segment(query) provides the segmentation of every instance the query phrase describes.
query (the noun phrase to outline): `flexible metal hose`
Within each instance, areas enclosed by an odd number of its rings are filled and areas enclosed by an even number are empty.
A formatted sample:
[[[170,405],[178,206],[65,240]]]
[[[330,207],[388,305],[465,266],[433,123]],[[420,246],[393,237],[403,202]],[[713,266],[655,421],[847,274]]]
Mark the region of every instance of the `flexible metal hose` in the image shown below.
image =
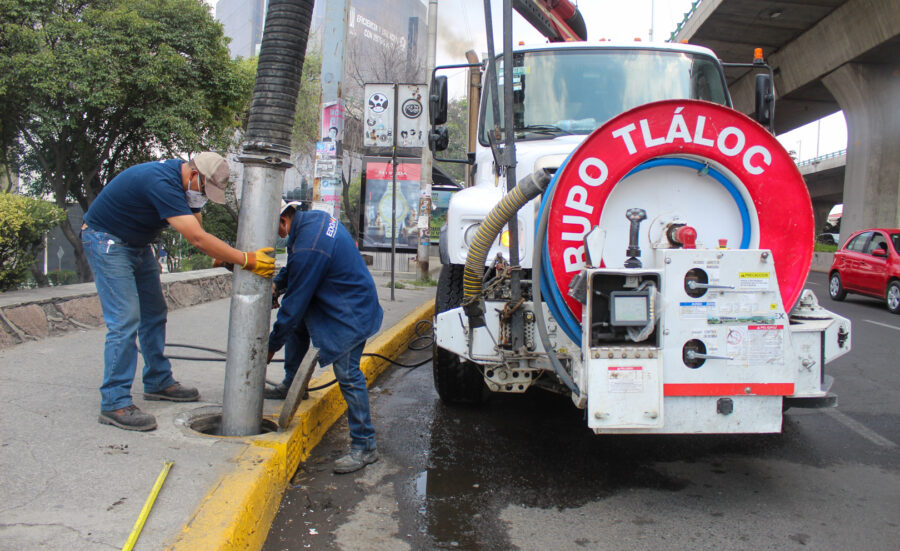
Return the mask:
[[[492,244],[506,223],[529,201],[543,192],[550,180],[552,170],[559,166],[559,155],[541,157],[536,161],[534,172],[524,177],[488,214],[476,233],[467,255],[463,280],[464,294],[464,302],[470,302],[477,299],[481,292],[486,259]]]

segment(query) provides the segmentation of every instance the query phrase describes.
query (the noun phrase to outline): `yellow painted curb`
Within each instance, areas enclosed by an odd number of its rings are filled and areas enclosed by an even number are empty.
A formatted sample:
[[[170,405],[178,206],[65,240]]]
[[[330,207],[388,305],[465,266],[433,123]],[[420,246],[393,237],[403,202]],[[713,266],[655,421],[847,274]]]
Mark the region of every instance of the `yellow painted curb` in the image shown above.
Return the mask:
[[[168,549],[172,551],[255,551],[262,548],[288,482],[301,461],[305,460],[330,427],[345,412],[346,404],[336,384],[311,393],[309,400],[303,400],[286,432],[261,435],[247,440],[248,446],[232,460],[236,467],[212,488]],[[434,314],[434,302],[428,301],[409,314],[393,327],[381,333],[367,344],[365,351],[396,359],[415,335],[415,326],[421,320],[431,320]],[[360,366],[370,385],[387,367],[389,361],[364,355]],[[311,382],[309,386],[318,386],[334,379],[331,369]]]

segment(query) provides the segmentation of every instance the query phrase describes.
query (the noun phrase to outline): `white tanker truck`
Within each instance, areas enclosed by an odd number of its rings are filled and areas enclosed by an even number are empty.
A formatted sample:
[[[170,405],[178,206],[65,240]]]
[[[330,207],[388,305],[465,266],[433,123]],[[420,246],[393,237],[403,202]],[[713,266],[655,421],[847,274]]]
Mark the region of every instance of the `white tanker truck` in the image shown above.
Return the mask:
[[[453,404],[482,402],[490,393],[522,393],[534,386],[570,396],[575,406],[586,410],[587,425],[596,433],[768,433],[781,431],[783,412],[790,407],[829,407],[837,404],[824,365],[850,350],[850,321],[821,308],[812,292],[803,288],[813,255],[814,225],[809,193],[791,158],[764,126],[732,109],[721,61],[707,48],[681,44],[574,43],[520,47],[512,53],[512,71],[504,70],[502,55],[487,61],[470,183],[452,197],[440,246],[442,267],[436,294],[434,384],[442,401]],[[770,74],[757,76],[757,119],[766,124],[771,119],[773,99]],[[431,119],[440,123],[446,109],[446,78],[432,82]],[[514,150],[515,186],[508,186],[503,156]],[[497,148],[508,123],[513,121],[514,147]],[[434,144],[447,139],[438,126],[431,131]],[[508,88],[512,87],[513,109],[504,117]],[[760,60],[747,66],[766,67]]]

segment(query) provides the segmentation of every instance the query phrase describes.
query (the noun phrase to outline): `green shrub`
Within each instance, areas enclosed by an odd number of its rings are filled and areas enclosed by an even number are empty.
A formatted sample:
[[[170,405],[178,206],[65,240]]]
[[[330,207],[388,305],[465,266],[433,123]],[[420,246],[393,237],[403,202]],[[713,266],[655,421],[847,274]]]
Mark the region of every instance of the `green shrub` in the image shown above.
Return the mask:
[[[66,270],[59,270],[61,271],[48,272],[47,277],[53,286],[73,284],[78,282],[78,277],[76,271]]]
[[[181,260],[179,270],[183,272],[212,268],[213,258],[201,253],[195,253]]]
[[[16,288],[20,282],[24,282],[30,267],[35,261],[36,255],[42,244],[44,233],[65,220],[65,211],[48,202],[9,193],[0,193],[0,292]]]

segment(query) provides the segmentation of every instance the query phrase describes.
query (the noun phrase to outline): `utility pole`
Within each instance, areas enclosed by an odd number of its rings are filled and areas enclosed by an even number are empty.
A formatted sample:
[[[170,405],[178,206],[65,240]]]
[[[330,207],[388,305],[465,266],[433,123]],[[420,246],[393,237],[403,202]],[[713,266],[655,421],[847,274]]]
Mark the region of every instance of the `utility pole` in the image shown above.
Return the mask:
[[[417,251],[417,279],[424,281],[428,279],[429,275],[430,214],[431,208],[431,194],[433,163],[433,154],[426,143],[422,148],[419,207],[419,237]],[[438,0],[429,0],[427,29],[426,76],[430,96],[431,92],[431,77],[435,66]],[[426,121],[430,120],[430,101],[425,100],[423,107]]]

